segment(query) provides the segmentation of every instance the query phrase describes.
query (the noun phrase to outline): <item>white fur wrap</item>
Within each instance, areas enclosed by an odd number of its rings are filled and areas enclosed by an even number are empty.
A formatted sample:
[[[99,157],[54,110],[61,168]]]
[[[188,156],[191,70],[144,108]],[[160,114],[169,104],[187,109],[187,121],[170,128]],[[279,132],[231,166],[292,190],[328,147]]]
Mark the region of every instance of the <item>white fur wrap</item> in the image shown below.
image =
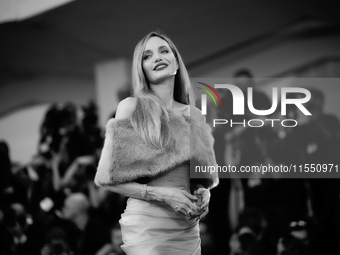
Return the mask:
[[[146,144],[133,128],[129,119],[110,119],[106,126],[106,131],[105,140],[95,179],[95,183],[99,186],[104,186],[113,185],[136,181],[137,179],[148,177],[153,178],[182,164],[190,160],[191,177],[196,165],[205,166],[216,166],[216,162],[213,147],[214,140],[212,135],[210,126],[204,122],[200,123],[189,116],[182,114],[169,113],[170,123],[171,140],[163,150],[157,149]],[[193,181],[201,184],[207,188],[212,188],[218,184],[218,175],[215,173],[195,173]]]

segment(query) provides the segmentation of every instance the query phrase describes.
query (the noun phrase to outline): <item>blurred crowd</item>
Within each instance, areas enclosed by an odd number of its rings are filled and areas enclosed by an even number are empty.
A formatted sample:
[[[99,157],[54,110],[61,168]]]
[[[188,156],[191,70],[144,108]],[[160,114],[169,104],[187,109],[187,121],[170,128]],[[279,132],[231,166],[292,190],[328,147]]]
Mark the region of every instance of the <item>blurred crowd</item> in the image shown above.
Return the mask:
[[[229,255],[268,254],[285,255],[292,254],[340,254],[340,179],[335,176],[337,168],[332,168],[332,174],[324,174],[322,178],[316,178],[310,173],[291,175],[287,178],[279,173],[252,173],[247,176],[239,176],[235,175],[231,178],[222,178],[218,187],[212,190],[212,200],[210,206],[209,224],[214,231],[213,233],[216,246],[223,250],[229,250]],[[304,105],[313,115],[302,118],[300,111],[295,105],[287,105],[287,116],[282,116],[280,106],[271,116],[257,116],[250,112],[245,105],[245,116],[232,115],[232,94],[228,91],[219,91],[223,101],[223,109],[218,111],[213,115],[220,119],[231,119],[235,122],[247,121],[251,119],[296,119],[299,124],[295,127],[284,127],[277,122],[273,127],[271,121],[261,127],[252,127],[240,125],[220,125],[214,128],[216,157],[219,165],[250,166],[270,165],[275,166],[314,164],[327,164],[340,165],[340,123],[336,115],[324,113],[325,99],[323,92],[319,89],[308,87],[312,98]],[[257,87],[255,80],[249,70],[243,69],[235,73],[233,84],[237,85],[247,95],[246,88],[253,87],[253,102],[255,109],[262,110],[270,109],[272,104],[271,98]],[[288,93],[287,98],[299,98],[302,94],[294,93]],[[212,107],[208,109],[218,109],[218,107]]]
[[[11,162],[9,145],[4,141],[0,141],[0,255],[19,255],[23,254],[52,255],[124,255],[120,247],[122,238],[118,221],[125,208],[126,198],[114,193],[108,192],[95,186],[93,180],[103,144],[103,130],[99,126],[96,106],[93,102],[80,108],[71,103],[52,105],[46,113],[41,126],[37,151],[32,153],[32,161],[25,165],[16,165]],[[270,178],[255,174],[246,178],[221,178],[219,186],[211,191],[210,213],[200,223],[202,254],[255,255],[271,255],[338,254],[340,250],[340,183],[338,178],[319,179],[311,178],[283,178],[278,174],[273,174]],[[289,128],[279,125],[256,128],[222,125],[214,129],[216,158],[219,165],[254,165],[267,164],[276,165],[314,163],[339,164],[340,138],[340,123],[336,116],[323,113],[325,99],[323,93],[316,89],[309,89],[313,97],[305,107],[313,114],[296,127]],[[259,109],[269,109],[272,101],[253,84],[253,78],[249,70],[241,70],[235,74],[235,85],[244,90],[248,87],[253,87],[254,108]],[[241,120],[230,111],[232,102],[231,95],[228,91],[220,94],[226,107],[210,115],[223,119]],[[298,109],[294,107],[287,107],[287,118],[298,119]],[[243,119],[257,119],[262,118],[247,111]],[[279,109],[270,118],[282,119]]]
[[[73,103],[53,104],[48,110],[41,125],[37,151],[32,153],[32,160],[28,164],[19,166],[12,163],[10,157],[10,148],[6,141],[0,141],[0,255],[34,254],[41,255],[119,255],[124,254],[120,247],[122,239],[118,221],[125,206],[125,198],[113,193],[107,192],[95,186],[93,182],[97,164],[103,144],[103,131],[98,125],[97,109],[93,102],[79,109]]]

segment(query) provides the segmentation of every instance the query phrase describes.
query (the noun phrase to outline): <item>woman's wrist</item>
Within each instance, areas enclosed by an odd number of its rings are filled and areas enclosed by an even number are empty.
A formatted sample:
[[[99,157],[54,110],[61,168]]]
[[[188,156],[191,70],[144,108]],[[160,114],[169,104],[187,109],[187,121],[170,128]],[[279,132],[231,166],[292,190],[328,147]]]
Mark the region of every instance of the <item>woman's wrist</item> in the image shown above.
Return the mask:
[[[148,188],[147,184],[141,184],[140,192],[143,199],[147,201],[150,201],[150,197],[148,193],[148,189],[146,188]]]
[[[150,200],[152,200],[161,202],[165,202],[165,198],[164,197],[163,192],[161,192],[161,189],[165,189],[161,187],[150,186],[146,186],[146,196],[150,202]]]

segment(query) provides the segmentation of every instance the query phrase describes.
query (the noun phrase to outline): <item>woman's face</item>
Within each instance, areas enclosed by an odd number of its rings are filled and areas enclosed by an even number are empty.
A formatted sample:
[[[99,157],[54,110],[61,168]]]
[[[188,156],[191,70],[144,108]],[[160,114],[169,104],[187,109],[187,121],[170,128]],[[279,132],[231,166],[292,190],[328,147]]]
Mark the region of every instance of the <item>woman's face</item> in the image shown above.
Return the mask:
[[[148,79],[151,84],[156,84],[161,82],[170,77],[174,77],[178,68],[178,64],[176,58],[167,42],[159,37],[154,36],[147,41],[145,49],[143,53],[142,61],[142,65],[144,72]]]

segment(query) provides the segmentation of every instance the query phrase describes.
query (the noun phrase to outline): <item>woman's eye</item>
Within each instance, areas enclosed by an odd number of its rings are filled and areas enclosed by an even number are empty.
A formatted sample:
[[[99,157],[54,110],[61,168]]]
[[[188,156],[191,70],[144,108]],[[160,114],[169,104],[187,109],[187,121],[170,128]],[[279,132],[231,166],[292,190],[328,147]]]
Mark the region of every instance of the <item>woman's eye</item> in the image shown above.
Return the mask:
[[[144,55],[143,58],[143,60],[145,60],[149,58],[151,56],[149,55]]]
[[[169,53],[169,50],[163,50],[162,53]]]

